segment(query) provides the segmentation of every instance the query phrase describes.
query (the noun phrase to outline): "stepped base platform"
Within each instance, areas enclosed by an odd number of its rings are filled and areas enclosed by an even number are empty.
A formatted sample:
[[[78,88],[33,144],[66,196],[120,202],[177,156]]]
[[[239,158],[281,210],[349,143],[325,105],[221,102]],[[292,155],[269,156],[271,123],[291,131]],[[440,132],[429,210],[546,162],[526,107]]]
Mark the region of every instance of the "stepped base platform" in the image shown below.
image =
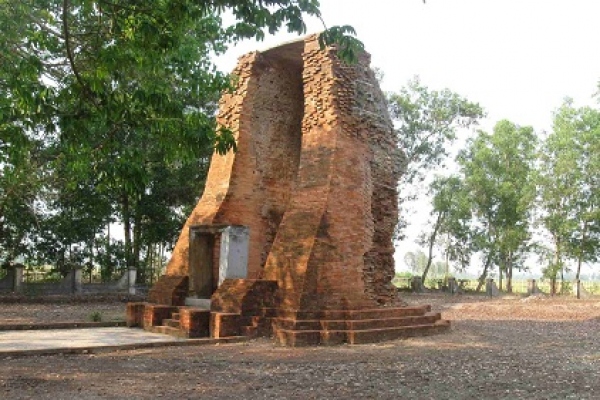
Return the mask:
[[[345,344],[365,344],[410,337],[431,335],[441,333],[450,328],[450,322],[442,319],[440,313],[432,313],[430,306],[406,307],[388,307],[360,310],[286,310],[266,307],[252,310],[252,316],[245,313],[218,312],[205,309],[186,306],[173,306],[148,303],[129,303],[127,307],[127,325],[131,327],[142,327],[150,332],[166,334],[181,338],[198,338],[202,337],[221,338],[244,336],[249,337],[273,337],[278,344],[290,346],[330,345]]]
[[[414,325],[372,329],[354,330],[350,329],[344,330],[288,330],[280,329],[276,331],[276,339],[279,344],[286,345],[291,347],[316,345],[361,344],[375,343],[403,338],[424,336],[441,333],[450,328],[450,321],[440,320],[433,323],[420,325]]]
[[[351,344],[360,344],[373,343],[401,338],[430,335],[443,332],[451,327],[449,321],[441,320],[441,313],[432,313],[430,306],[421,306],[417,307],[385,307],[373,309],[357,310],[333,310],[312,312],[308,311],[286,311],[280,310],[277,317],[273,319],[273,336],[279,344],[290,346]]]

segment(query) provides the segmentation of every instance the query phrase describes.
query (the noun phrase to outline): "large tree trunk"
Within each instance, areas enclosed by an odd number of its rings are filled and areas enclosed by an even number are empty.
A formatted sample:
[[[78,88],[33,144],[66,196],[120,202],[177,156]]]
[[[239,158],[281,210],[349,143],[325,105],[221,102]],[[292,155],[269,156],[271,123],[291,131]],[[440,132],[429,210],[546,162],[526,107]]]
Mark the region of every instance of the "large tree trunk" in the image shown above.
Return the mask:
[[[489,252],[487,256],[483,271],[478,280],[478,285],[476,289],[476,293],[480,291],[484,285],[488,274],[488,270],[491,263],[492,256],[492,252]]]
[[[94,253],[95,247],[95,242],[94,238],[92,238],[89,244],[90,257],[89,264],[89,283],[92,283],[92,278],[94,267],[94,261],[95,257]]]
[[[581,250],[577,261],[577,267],[575,283],[576,286],[575,291],[576,289],[576,294],[577,300],[581,298],[580,274],[583,256]]]
[[[129,197],[127,194],[123,194],[122,199],[122,213],[124,229],[124,242],[125,248],[126,268],[129,269],[133,264],[133,259],[131,229],[131,213],[130,208]]]
[[[559,266],[562,270],[561,246],[560,248],[561,242],[557,235],[553,235],[554,240],[555,250],[553,261],[553,270],[551,278],[555,280],[559,270]]]
[[[488,275],[489,268],[491,264],[494,254],[494,250],[490,249],[487,255],[483,270],[478,280],[479,280],[478,285],[475,292],[479,292],[484,286],[486,282]],[[492,231],[491,224],[488,224],[487,232],[486,235],[488,243],[493,243],[492,239],[491,241]]]
[[[576,281],[580,279],[580,273],[582,264],[584,249],[585,243],[587,239],[587,236],[588,222],[586,221],[585,220],[582,233],[582,237],[578,254],[577,263]],[[578,293],[578,298],[579,296],[579,291]]]
[[[154,268],[154,259],[155,245],[153,244],[149,244],[147,245],[146,260],[146,270],[147,274],[146,278],[148,283],[150,284],[152,283],[152,279]]]
[[[508,252],[507,261],[507,271],[506,275],[507,279],[507,284],[506,286],[508,294],[513,292],[512,283],[513,268],[512,257],[512,252],[510,251]]]
[[[428,258],[427,264],[424,270],[422,275],[421,280],[424,284],[431,265],[432,263],[432,259],[433,247],[435,243],[436,237],[440,227],[443,220],[443,213],[439,212],[437,217],[434,229],[429,239]]]
[[[110,243],[111,238],[110,223],[110,219],[107,224],[107,235],[105,248],[106,254],[106,264],[103,269],[101,265],[101,279],[103,281],[111,279],[113,271]],[[104,270],[104,274],[103,272],[102,270]]]
[[[499,283],[498,287],[499,291],[502,291],[503,289],[503,275],[502,266],[500,265],[498,266],[499,274]]]
[[[139,206],[136,209],[134,221],[133,232],[133,242],[132,246],[133,250],[132,261],[133,262],[130,268],[138,270],[138,277],[140,283],[145,283],[145,271],[139,269],[139,264],[141,248],[141,239],[142,229],[141,216],[138,210]]]
[[[159,258],[159,271],[161,275],[164,273],[163,270],[164,267],[163,262],[165,254],[165,247],[164,243],[161,243],[160,245]]]
[[[555,247],[555,250],[553,262],[553,269],[551,277],[551,284],[550,293],[552,297],[556,294],[556,280],[559,270],[562,270],[561,247],[561,241],[558,235],[553,235]]]
[[[560,294],[563,295],[565,294],[564,288],[565,289],[564,272],[564,268],[561,268],[561,279]]]
[[[449,276],[450,276],[449,269],[449,255],[447,251],[445,261],[445,272],[444,281],[444,285],[447,285]]]

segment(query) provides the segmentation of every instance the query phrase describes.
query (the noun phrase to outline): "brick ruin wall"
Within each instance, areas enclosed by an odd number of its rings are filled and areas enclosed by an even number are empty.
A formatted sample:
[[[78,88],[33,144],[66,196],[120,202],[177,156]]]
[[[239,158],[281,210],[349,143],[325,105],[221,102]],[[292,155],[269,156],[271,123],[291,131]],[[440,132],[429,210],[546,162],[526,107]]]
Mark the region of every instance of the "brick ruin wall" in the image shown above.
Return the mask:
[[[250,279],[259,277],[290,197],[300,155],[301,134],[300,129],[303,109],[302,94],[301,66],[283,62],[257,53],[250,53],[240,59],[233,75],[237,76],[237,87],[233,93],[224,95],[220,101],[218,124],[232,130],[237,142],[238,151],[224,156],[214,155],[212,159],[205,190],[199,202],[186,222],[178,240],[167,268],[167,273],[173,275],[188,275],[189,235],[189,226],[199,224],[236,224],[250,226],[250,241],[248,275]],[[214,262],[215,271],[218,271],[218,263]],[[215,258],[219,249],[215,245]]]
[[[238,152],[213,157],[204,194],[183,229],[166,272],[171,275],[188,274],[188,230],[192,224],[240,224],[250,227],[249,279],[261,278],[278,281],[283,300],[281,307],[291,309],[363,308],[395,302],[396,292],[391,284],[394,273],[392,236],[397,220],[398,149],[383,95],[369,66],[369,57],[365,54],[358,65],[345,66],[336,59],[334,50],[322,51],[313,35],[303,42],[296,42],[261,53],[251,53],[241,58],[233,73],[238,77],[236,90],[221,99],[218,123],[232,130],[238,143]]]
[[[369,66],[371,58],[365,57],[362,68],[339,66],[340,70],[341,82],[352,82],[353,90],[344,91],[346,98],[340,113],[344,116],[343,126],[344,132],[355,132],[359,140],[367,143],[370,149],[371,215],[373,226],[373,234],[370,248],[364,255],[364,277],[367,293],[381,304],[393,303],[396,299],[396,289],[391,282],[395,274],[393,237],[398,221],[398,192],[397,187],[402,171],[403,154],[398,147],[398,143],[388,111],[385,97],[379,86],[373,70]]]

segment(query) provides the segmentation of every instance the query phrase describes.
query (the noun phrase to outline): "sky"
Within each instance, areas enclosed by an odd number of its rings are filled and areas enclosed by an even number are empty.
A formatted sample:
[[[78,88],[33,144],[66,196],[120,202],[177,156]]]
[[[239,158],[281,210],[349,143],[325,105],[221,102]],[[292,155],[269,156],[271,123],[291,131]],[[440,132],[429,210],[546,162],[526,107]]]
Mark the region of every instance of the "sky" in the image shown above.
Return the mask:
[[[600,59],[598,17],[600,13],[600,0],[446,0],[401,0],[321,0],[321,12],[326,25],[351,25],[356,29],[358,37],[372,57],[372,65],[385,73],[381,86],[384,91],[397,91],[411,78],[418,75],[423,83],[433,89],[448,88],[482,105],[488,114],[481,124],[481,128],[489,132],[499,119],[508,119],[520,125],[532,125],[537,132],[551,131],[553,111],[560,106],[566,96],[572,97],[577,105],[595,105],[597,101],[592,98],[600,79]],[[226,72],[232,71],[238,57],[250,51],[269,48],[299,36],[281,32],[260,42],[244,41],[216,59],[217,67]],[[414,217],[416,222],[411,229],[411,237],[421,230],[428,213],[425,209]],[[404,252],[415,248],[413,243],[399,243],[396,254],[397,264],[402,264]],[[308,34],[323,30],[323,24],[316,17],[307,20]]]
[[[497,120],[507,118],[521,125],[531,125],[538,130],[551,130],[552,111],[559,106],[565,96],[573,97],[578,104],[590,104],[600,78],[600,61],[598,21],[600,2],[591,0],[427,0],[425,4],[420,0],[321,0],[321,11],[327,26],[351,24],[372,57],[372,66],[379,68],[384,72],[382,87],[385,91],[398,91],[412,76],[419,75],[423,83],[434,89],[447,87],[473,101],[479,102],[487,111],[489,118],[481,125],[489,130]],[[245,41],[217,59],[218,66],[225,71],[233,70],[238,56],[250,51],[265,49],[298,36],[281,32],[266,38],[263,42]],[[319,32],[324,28],[318,18],[307,19],[308,33]]]

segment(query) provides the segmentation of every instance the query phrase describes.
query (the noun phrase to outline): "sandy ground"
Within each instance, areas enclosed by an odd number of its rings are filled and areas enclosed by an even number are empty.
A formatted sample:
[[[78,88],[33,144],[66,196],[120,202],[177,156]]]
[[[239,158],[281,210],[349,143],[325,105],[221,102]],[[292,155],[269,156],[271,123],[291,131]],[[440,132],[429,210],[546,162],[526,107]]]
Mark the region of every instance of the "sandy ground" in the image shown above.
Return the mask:
[[[600,399],[600,298],[581,300],[558,298],[514,298],[490,299],[474,296],[407,295],[403,298],[410,304],[430,304],[454,323],[451,332],[442,335],[395,341],[374,345],[300,348],[279,347],[264,339],[231,345],[154,349],[98,354],[0,358],[0,399],[152,399],[157,398],[190,399],[429,399]],[[86,320],[93,311],[100,311],[108,318],[124,318],[124,303],[100,304],[28,304],[0,305],[0,324],[34,319],[39,322]]]

